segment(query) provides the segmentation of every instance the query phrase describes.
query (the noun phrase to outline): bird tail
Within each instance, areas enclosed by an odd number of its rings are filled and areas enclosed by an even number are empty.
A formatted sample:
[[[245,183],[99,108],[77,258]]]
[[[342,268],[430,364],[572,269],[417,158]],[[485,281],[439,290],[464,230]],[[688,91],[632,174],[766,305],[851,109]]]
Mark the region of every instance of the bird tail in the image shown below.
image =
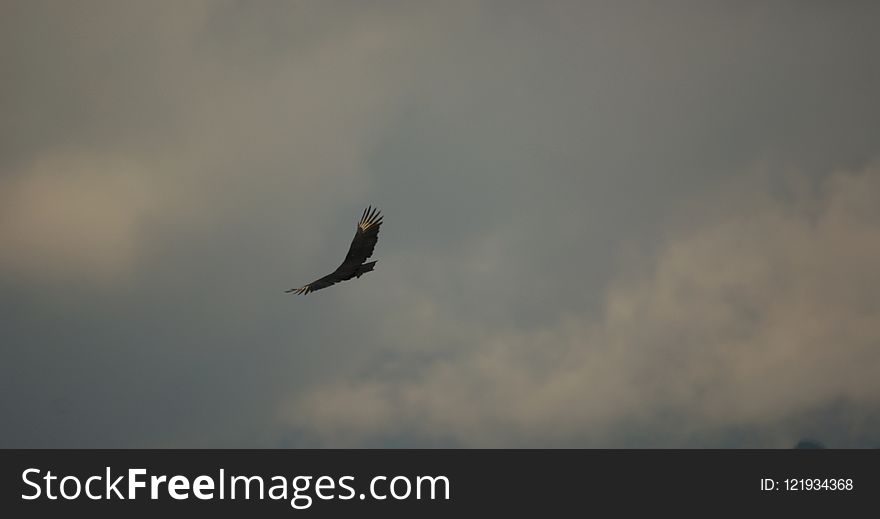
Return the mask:
[[[355,271],[355,276],[359,278],[362,275],[373,270],[374,266],[377,261],[372,261],[359,265]]]

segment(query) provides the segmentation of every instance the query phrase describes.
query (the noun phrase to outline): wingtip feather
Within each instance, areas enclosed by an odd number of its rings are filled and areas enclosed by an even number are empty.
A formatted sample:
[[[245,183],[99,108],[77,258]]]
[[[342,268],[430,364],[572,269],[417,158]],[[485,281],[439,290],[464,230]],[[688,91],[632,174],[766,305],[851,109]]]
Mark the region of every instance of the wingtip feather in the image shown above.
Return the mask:
[[[382,223],[382,219],[383,217],[380,210],[376,207],[369,205],[367,209],[364,212],[361,219],[358,224],[361,231],[365,231],[370,228],[378,225]]]

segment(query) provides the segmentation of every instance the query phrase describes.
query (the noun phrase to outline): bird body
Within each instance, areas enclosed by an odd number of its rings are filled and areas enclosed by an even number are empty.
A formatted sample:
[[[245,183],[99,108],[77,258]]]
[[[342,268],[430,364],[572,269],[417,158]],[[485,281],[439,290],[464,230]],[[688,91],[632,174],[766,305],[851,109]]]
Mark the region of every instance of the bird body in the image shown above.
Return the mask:
[[[378,234],[383,218],[379,210],[370,206],[363,213],[362,217],[358,223],[356,232],[348,252],[343,262],[334,272],[315,281],[298,288],[293,288],[285,291],[286,293],[305,294],[331,286],[339,282],[351,279],[362,275],[373,270],[377,261],[366,262],[372,255],[378,238]]]

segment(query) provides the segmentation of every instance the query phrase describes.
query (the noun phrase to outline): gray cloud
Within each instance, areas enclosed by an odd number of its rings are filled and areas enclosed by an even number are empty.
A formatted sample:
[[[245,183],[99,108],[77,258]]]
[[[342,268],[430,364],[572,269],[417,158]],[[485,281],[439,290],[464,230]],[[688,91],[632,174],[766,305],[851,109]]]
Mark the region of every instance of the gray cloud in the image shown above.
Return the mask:
[[[474,320],[416,308],[399,318],[414,322],[409,341],[444,335],[444,328],[461,323],[458,340],[469,343],[467,349],[439,359],[407,363],[408,370],[394,375],[340,380],[297,396],[287,413],[293,423],[329,444],[361,441],[405,430],[430,440],[434,434],[449,435],[465,446],[528,445],[540,441],[628,446],[627,428],[644,425],[677,447],[704,440],[700,435],[746,424],[758,424],[780,436],[783,447],[799,434],[789,423],[794,416],[843,401],[877,406],[880,388],[872,375],[880,366],[877,354],[880,278],[871,266],[880,261],[880,213],[875,198],[880,191],[880,168],[858,174],[839,173],[826,180],[817,199],[784,201],[764,195],[758,185],[726,206],[736,210],[711,216],[692,208],[689,215],[700,217],[700,223],[670,238],[646,270],[611,283],[602,315],[567,314],[551,325],[524,332],[520,327],[489,328]],[[393,335],[403,332],[392,323]],[[775,435],[764,441],[781,441]]]
[[[876,361],[871,353],[876,334],[877,154],[880,117],[875,6],[644,4],[444,2],[419,3],[299,2],[77,3],[6,2],[0,21],[0,283],[3,446],[595,445],[791,445],[804,436],[816,437],[830,446],[870,444],[877,435]],[[377,250],[378,269],[367,277],[299,300],[280,292],[322,274],[343,256],[356,216],[370,202],[388,215]]]

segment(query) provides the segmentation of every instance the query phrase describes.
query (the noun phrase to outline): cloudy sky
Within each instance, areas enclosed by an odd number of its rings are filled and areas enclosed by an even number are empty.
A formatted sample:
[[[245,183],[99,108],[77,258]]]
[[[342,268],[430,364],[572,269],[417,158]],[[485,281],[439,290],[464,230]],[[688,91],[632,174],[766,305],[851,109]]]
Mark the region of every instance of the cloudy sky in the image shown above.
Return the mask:
[[[480,2],[476,1],[46,2],[20,0],[0,4],[0,447],[788,447],[812,437],[831,447],[880,446],[880,187],[880,4],[865,2]],[[368,203],[386,214],[371,274],[303,298],[282,293],[334,270],[345,254],[359,216]]]

